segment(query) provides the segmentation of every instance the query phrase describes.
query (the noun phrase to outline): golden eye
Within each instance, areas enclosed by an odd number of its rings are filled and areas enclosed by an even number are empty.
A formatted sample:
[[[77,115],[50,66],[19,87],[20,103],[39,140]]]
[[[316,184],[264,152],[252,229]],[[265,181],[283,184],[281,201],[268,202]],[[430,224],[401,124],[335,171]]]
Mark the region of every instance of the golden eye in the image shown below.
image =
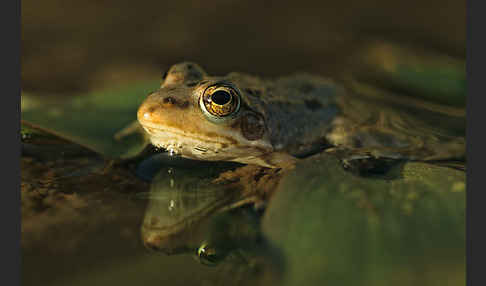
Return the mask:
[[[210,246],[206,243],[204,243],[198,248],[197,253],[197,257],[200,263],[201,263],[208,266],[215,266],[227,256],[227,253],[223,251],[219,251],[219,252],[214,248]]]
[[[235,115],[238,112],[240,104],[240,98],[238,92],[233,88],[229,86],[215,85],[207,88],[201,97],[200,102],[201,108],[204,114],[210,119],[215,121],[219,121]]]

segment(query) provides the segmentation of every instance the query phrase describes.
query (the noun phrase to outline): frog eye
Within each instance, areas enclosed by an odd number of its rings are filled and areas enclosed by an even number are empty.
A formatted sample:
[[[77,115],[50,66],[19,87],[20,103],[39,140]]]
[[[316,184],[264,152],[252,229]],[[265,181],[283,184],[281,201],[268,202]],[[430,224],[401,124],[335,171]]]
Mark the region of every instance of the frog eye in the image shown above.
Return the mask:
[[[238,112],[240,105],[240,97],[237,91],[233,88],[229,86],[214,85],[207,88],[206,89],[200,99],[200,106],[204,114],[211,120],[216,122],[227,119],[233,116]]]
[[[210,247],[207,243],[204,243],[198,248],[197,253],[197,257],[200,263],[209,266],[213,266],[217,265],[220,261],[224,259],[225,255],[221,253],[218,253],[215,248]]]

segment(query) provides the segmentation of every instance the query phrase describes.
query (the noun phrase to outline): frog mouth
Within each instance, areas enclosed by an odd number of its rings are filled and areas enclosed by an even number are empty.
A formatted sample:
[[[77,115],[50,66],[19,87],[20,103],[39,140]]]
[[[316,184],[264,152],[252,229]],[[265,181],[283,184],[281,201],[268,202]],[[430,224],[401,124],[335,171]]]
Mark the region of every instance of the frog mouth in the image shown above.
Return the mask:
[[[218,140],[214,140],[208,136],[206,136],[199,134],[190,133],[186,131],[181,131],[178,129],[170,127],[165,127],[155,126],[155,124],[147,122],[140,123],[146,131],[153,138],[160,139],[154,141],[160,142],[164,142],[164,139],[168,144],[168,141],[181,142],[190,141],[195,142],[199,142],[210,145],[221,146],[221,148],[225,145],[234,143],[224,137],[218,137]],[[197,148],[201,148],[201,150],[208,150],[208,148],[203,147],[198,144],[194,144]],[[179,143],[174,145],[178,146],[183,145]],[[158,147],[164,147],[163,145]]]
[[[198,160],[221,161],[237,161],[241,158],[253,158],[262,154],[267,153],[272,150],[271,146],[258,146],[258,144],[248,144],[237,137],[212,132],[204,133],[204,130],[198,130],[197,133],[148,121],[143,120],[139,120],[142,126],[149,135],[151,143],[156,147],[166,149],[170,155],[180,155],[185,158]]]
[[[187,131],[181,131],[178,129],[167,127],[153,126],[156,124],[145,123],[144,121],[143,127],[150,136],[151,143],[156,147],[166,149],[170,156],[177,155],[182,155],[183,157],[195,159],[208,159],[208,157],[219,156],[224,156],[224,151],[228,146],[232,146],[223,138],[218,138],[218,140],[197,134],[188,133]]]

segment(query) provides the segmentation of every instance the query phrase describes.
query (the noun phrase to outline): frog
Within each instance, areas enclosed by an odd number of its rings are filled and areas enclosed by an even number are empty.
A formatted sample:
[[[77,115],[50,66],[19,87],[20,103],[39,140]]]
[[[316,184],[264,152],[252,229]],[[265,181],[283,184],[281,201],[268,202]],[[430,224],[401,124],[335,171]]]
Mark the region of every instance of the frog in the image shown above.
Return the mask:
[[[171,254],[190,252],[196,253],[198,257],[207,256],[208,242],[195,236],[196,229],[209,223],[216,217],[227,212],[249,205],[264,215],[283,178],[297,166],[311,165],[318,158],[338,158],[341,162],[358,161],[370,158],[395,160],[399,162],[403,160],[432,161],[459,158],[465,154],[465,140],[461,132],[453,128],[449,130],[439,128],[437,122],[446,120],[450,115],[404,104],[403,100],[396,102],[391,99],[383,102],[349,90],[335,80],[306,73],[299,73],[274,79],[266,79],[248,73],[232,72],[223,76],[211,76],[199,65],[193,62],[183,62],[174,65],[164,74],[160,88],[147,96],[137,111],[138,124],[153,146],[167,150],[171,155],[192,160],[215,162],[232,162],[243,164],[228,170],[224,166],[209,177],[209,166],[192,169],[181,166],[177,168],[164,166],[171,171],[162,171],[153,182],[151,193],[154,197],[147,211],[142,229],[143,244],[149,249]],[[452,122],[461,128],[461,118],[452,118]],[[424,111],[430,117],[422,116]]]
[[[186,61],[172,65],[164,75],[159,89],[147,96],[138,109],[137,114],[138,121],[152,145],[188,159],[208,161],[229,161],[269,168],[291,168],[299,160],[320,152],[327,152],[339,155],[344,160],[374,158],[403,159],[425,161],[432,161],[463,158],[465,153],[465,139],[463,135],[435,127],[445,116],[439,112],[433,113],[429,122],[420,116],[421,108],[391,102],[382,102],[347,89],[332,79],[306,73],[299,73],[274,79],[264,79],[248,73],[232,72],[223,76],[211,76],[197,63]]]

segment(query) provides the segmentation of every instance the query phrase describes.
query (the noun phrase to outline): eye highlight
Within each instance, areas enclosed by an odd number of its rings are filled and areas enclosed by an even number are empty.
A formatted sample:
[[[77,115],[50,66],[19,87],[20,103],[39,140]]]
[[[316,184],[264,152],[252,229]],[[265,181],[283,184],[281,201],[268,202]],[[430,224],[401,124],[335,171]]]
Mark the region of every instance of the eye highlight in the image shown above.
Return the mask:
[[[233,87],[226,85],[222,85],[221,84],[217,85],[209,86],[204,92],[200,99],[200,106],[204,114],[210,119],[217,122],[223,120],[230,118],[235,115],[238,111],[240,106],[240,97],[238,92]]]

